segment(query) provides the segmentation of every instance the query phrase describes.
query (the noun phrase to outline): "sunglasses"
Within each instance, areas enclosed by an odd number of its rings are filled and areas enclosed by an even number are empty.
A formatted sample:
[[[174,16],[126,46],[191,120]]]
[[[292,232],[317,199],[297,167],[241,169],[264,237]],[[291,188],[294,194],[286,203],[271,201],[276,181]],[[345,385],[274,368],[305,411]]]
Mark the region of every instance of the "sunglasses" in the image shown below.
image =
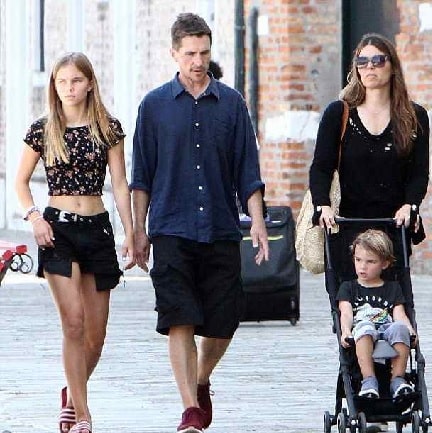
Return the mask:
[[[381,55],[375,55],[371,57],[361,56],[357,56],[355,59],[355,63],[357,68],[360,69],[365,68],[371,63],[373,67],[377,68],[381,68],[385,66],[386,61],[390,59],[388,55],[383,55],[379,54]]]

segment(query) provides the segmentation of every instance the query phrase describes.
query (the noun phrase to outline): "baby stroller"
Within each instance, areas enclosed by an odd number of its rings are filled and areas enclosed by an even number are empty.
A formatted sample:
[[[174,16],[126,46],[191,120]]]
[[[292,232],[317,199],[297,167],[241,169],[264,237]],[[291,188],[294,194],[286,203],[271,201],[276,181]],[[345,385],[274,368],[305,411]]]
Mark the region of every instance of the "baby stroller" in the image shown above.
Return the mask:
[[[336,297],[340,282],[340,278],[332,264],[332,250],[329,234],[325,230],[325,251],[326,259],[325,282],[330,302],[334,333],[336,333],[339,347],[339,360],[340,364],[336,390],[335,414],[331,415],[328,411],[324,412],[324,433],[330,433],[332,425],[337,425],[338,433],[345,433],[347,428],[352,433],[358,432],[363,433],[367,432],[367,422],[396,422],[396,433],[401,433],[405,425],[411,423],[413,433],[421,432],[426,433],[431,422],[427,392],[424,373],[425,369],[425,360],[420,350],[419,344],[411,348],[405,380],[412,385],[414,392],[398,399],[393,399],[389,392],[389,386],[391,374],[390,367],[390,359],[387,348],[392,351],[391,346],[384,340],[378,340],[375,345],[374,356],[375,371],[379,382],[380,399],[371,399],[358,396],[362,379],[356,356],[354,346],[346,349],[340,344],[341,333],[340,318]],[[398,278],[406,300],[406,312],[414,328],[417,330],[410,273],[408,261],[407,242],[405,227],[401,225],[400,230],[401,247],[403,254],[403,268]],[[383,219],[342,218],[337,216],[336,221],[340,226],[352,224],[373,226],[381,228],[395,226],[395,220],[390,218]],[[343,398],[346,400],[346,407],[342,407]]]
[[[31,256],[27,253],[27,245],[20,245],[5,241],[0,241],[0,285],[9,268],[14,272],[20,271],[22,273],[27,274],[31,272],[33,268],[33,260]]]

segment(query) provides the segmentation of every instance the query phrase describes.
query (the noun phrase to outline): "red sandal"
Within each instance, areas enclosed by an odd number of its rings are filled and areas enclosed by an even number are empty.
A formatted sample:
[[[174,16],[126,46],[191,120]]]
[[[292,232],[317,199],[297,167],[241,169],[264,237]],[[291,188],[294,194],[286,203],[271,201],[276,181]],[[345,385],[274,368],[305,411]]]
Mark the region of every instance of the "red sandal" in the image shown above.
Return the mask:
[[[59,417],[59,429],[60,433],[66,433],[70,432],[72,427],[76,424],[75,411],[73,407],[67,407],[67,389],[65,386],[61,391],[61,411]]]

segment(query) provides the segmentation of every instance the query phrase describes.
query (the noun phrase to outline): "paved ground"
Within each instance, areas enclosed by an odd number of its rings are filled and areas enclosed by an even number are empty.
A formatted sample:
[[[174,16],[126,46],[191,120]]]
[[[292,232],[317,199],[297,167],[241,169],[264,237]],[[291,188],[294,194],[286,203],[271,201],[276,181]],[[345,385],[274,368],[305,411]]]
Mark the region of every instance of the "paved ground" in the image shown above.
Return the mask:
[[[297,326],[281,321],[242,324],[227,354],[215,372],[213,379],[215,417],[208,433],[250,433],[254,432],[293,433],[299,432],[314,433],[323,431],[322,417],[325,410],[333,411],[335,386],[338,368],[336,338],[332,333],[328,302],[322,277],[301,273],[301,316]],[[155,319],[153,293],[150,281],[145,274],[135,271],[126,276],[125,283],[114,291],[107,339],[102,359],[90,382],[90,404],[95,432],[126,431],[130,433],[174,433],[182,410],[168,363],[165,338],[154,332]],[[57,431],[56,421],[59,403],[59,390],[64,384],[61,362],[61,335],[57,316],[45,282],[36,278],[8,272],[0,288],[0,432],[7,430],[13,433],[53,433]],[[432,357],[432,320],[429,313],[431,277],[413,276],[415,299],[422,349],[427,361],[427,386],[432,390],[432,377],[428,372],[428,366]],[[0,232],[0,239],[21,240],[31,245],[31,236],[23,237],[20,233]]]

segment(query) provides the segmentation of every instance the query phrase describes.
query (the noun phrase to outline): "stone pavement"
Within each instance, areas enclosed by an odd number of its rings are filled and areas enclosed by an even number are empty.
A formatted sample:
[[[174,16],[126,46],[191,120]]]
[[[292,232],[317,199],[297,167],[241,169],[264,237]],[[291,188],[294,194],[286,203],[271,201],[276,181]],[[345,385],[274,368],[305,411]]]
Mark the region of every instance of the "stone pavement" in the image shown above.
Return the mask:
[[[336,336],[332,334],[329,307],[322,276],[314,276],[301,272],[301,318],[295,327],[287,321],[279,321],[242,323],[226,355],[214,373],[212,382],[215,416],[208,433],[250,433],[254,432],[289,433],[303,432],[314,433],[323,431],[323,411],[328,410],[333,413],[338,366]],[[166,339],[154,332],[155,320],[153,291],[149,278],[138,269],[127,274],[124,283],[113,292],[109,325],[105,348],[100,363],[89,384],[89,402],[93,417],[94,432],[126,431],[130,433],[175,433],[182,408],[168,362]],[[61,334],[57,315],[45,282],[32,276],[8,272],[0,287],[0,433],[7,430],[13,433],[53,433],[58,431],[56,421],[59,408],[59,392],[64,383],[61,361]],[[413,276],[414,291],[421,346],[427,362],[426,375],[428,386],[432,391],[432,377],[428,372],[432,356],[432,320],[429,313],[431,277]],[[32,246],[31,234],[20,238],[20,233],[0,232],[0,240],[21,240]]]

